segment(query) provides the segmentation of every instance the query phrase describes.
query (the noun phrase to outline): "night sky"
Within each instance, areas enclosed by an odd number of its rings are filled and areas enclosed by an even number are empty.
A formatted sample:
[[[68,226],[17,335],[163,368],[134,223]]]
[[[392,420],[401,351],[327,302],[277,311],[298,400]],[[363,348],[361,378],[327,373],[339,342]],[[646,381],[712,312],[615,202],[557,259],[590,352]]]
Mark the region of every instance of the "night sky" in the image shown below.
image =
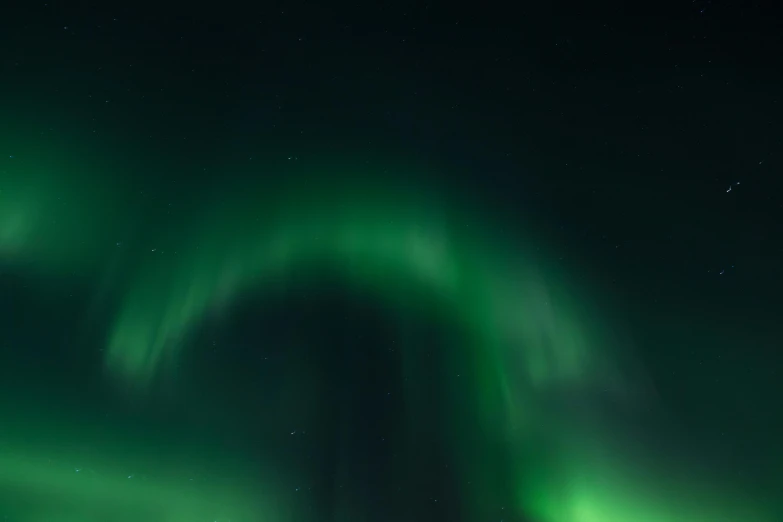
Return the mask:
[[[783,518],[783,105],[783,11],[755,2],[688,0],[627,6],[539,2],[508,5],[401,2],[322,6],[306,2],[111,7],[34,2],[0,11],[0,522],[780,522]]]

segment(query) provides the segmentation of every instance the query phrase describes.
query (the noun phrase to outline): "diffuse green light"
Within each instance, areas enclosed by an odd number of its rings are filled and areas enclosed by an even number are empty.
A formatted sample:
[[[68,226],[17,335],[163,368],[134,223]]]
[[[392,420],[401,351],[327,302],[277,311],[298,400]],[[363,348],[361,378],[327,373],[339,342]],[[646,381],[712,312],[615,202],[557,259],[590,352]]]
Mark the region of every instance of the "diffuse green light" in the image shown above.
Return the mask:
[[[226,312],[244,294],[272,289],[303,270],[315,276],[326,267],[339,271],[347,283],[367,287],[401,313],[416,314],[435,306],[465,333],[463,351],[471,353],[471,393],[476,399],[464,415],[480,420],[485,439],[455,444],[464,477],[485,485],[464,502],[468,512],[490,495],[490,486],[507,478],[484,450],[501,445],[513,478],[518,510],[538,522],[692,522],[772,521],[748,501],[713,487],[722,495],[701,493],[695,478],[681,478],[668,487],[664,478],[637,473],[636,467],[647,464],[639,453],[623,451],[620,438],[605,432],[595,435],[590,415],[584,424],[576,423],[549,398],[564,391],[589,397],[593,390],[609,387],[619,396],[636,395],[632,377],[623,373],[607,349],[609,335],[578,304],[582,296],[572,295],[564,275],[537,265],[517,228],[492,221],[493,212],[485,208],[471,210],[457,194],[440,192],[422,182],[329,173],[280,185],[259,182],[247,190],[228,192],[214,205],[204,201],[203,212],[180,217],[162,231],[146,230],[108,338],[105,363],[110,378],[141,393],[150,390],[156,379],[164,379],[189,345],[194,328],[210,314]],[[56,172],[31,177],[9,176],[0,195],[0,256],[5,260],[63,276],[88,272],[118,254],[111,231],[140,215],[129,206],[112,205],[123,197],[104,188],[85,190],[62,183]],[[85,509],[56,507],[65,519],[96,520],[128,501],[171,522],[190,520],[206,511],[205,504],[231,506],[232,520],[287,520],[282,510],[256,505],[244,496],[209,488],[195,492],[168,480],[141,487],[121,479],[124,469],[111,470],[112,480],[75,480],[64,458],[59,465],[22,459],[14,451],[0,455],[0,492],[13,486],[39,496],[59,488],[64,498],[84,501]],[[55,511],[42,511],[32,519],[46,520]],[[409,359],[419,356],[413,347],[403,347]],[[584,445],[573,432],[595,441]]]

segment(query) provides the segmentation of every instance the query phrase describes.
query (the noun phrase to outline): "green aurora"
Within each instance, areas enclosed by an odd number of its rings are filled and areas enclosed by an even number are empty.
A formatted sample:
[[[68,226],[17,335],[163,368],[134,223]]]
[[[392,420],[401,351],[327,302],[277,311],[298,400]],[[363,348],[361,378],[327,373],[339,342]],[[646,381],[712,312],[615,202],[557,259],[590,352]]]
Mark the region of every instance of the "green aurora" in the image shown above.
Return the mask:
[[[328,162],[315,175],[293,175],[287,183],[271,183],[264,179],[244,186],[225,186],[192,204],[194,209],[159,226],[138,225],[160,210],[146,210],[137,203],[145,196],[129,177],[123,182],[106,179],[101,165],[76,165],[68,153],[38,161],[36,151],[20,151],[0,175],[0,261],[6,272],[30,274],[49,284],[67,280],[88,281],[116,298],[106,300],[106,312],[113,317],[103,352],[106,381],[134,401],[188,400],[161,392],[159,383],[176,382],[173,374],[204,321],[225,318],[243,298],[307,285],[324,274],[336,274],[344,285],[386,304],[390,314],[400,318],[436,313],[446,319],[462,342],[453,353],[470,361],[469,373],[460,377],[469,389],[453,403],[453,433],[474,424],[482,438],[453,436],[450,442],[462,476],[479,486],[462,500],[469,519],[482,520],[502,504],[508,521],[517,516],[533,522],[774,522],[768,505],[735,487],[735,483],[637,444],[601,416],[602,400],[608,395],[631,410],[654,403],[628,344],[618,341],[621,329],[596,312],[598,301],[570,276],[542,265],[542,247],[474,197],[421,180],[432,176],[401,176],[407,165],[383,175],[351,166],[345,172]],[[173,436],[161,442],[80,424],[33,402],[38,415],[4,405],[4,419],[11,419],[12,434],[0,434],[0,498],[11,499],[7,520],[92,522],[115,520],[295,522],[308,519],[290,509],[291,493],[282,482],[238,463],[223,480],[195,481],[187,479],[196,457]],[[227,468],[243,458],[224,449],[214,449],[203,464]],[[420,357],[414,345],[401,347],[406,362]],[[370,520],[346,507],[343,520]],[[91,446],[90,453],[79,454],[76,441]],[[41,443],[40,432],[58,435]],[[581,397],[572,409],[565,397]]]

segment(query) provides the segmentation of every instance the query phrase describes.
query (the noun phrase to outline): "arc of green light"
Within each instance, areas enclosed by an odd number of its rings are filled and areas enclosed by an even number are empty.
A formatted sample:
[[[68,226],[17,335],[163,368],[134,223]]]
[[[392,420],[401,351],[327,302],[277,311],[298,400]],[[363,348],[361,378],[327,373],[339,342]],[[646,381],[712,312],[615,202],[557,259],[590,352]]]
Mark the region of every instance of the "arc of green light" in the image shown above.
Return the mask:
[[[555,296],[544,287],[531,265],[505,256],[502,249],[468,231],[480,229],[483,224],[464,222],[462,230],[455,230],[445,213],[436,207],[411,206],[402,192],[384,196],[370,190],[363,194],[343,196],[337,191],[321,193],[318,201],[295,194],[276,196],[277,205],[263,213],[263,219],[251,219],[257,209],[233,210],[208,222],[202,232],[196,232],[189,250],[175,259],[154,262],[150,269],[140,276],[121,313],[111,336],[106,362],[111,369],[142,386],[153,378],[165,360],[173,360],[185,344],[189,330],[202,316],[227,304],[249,288],[262,289],[295,265],[315,267],[324,263],[339,267],[346,277],[373,288],[404,309],[418,306],[408,295],[423,290],[449,311],[457,324],[467,325],[482,358],[497,365],[493,381],[504,378],[508,352],[516,352],[516,371],[525,372],[524,381],[540,386],[557,381],[575,381],[596,377],[590,367],[598,355],[588,356],[585,338],[563,295]],[[275,199],[263,198],[257,205],[269,205]]]
[[[286,190],[218,209],[193,231],[189,245],[168,256],[151,257],[150,265],[138,276],[113,329],[107,352],[107,368],[133,386],[144,388],[177,357],[187,342],[189,331],[206,315],[228,305],[244,292],[272,287],[294,267],[316,268],[323,264],[338,268],[347,279],[369,288],[402,311],[416,313],[418,307],[436,305],[452,317],[454,324],[465,330],[472,358],[479,418],[503,441],[508,420],[518,428],[528,429],[534,421],[534,392],[557,383],[583,384],[588,379],[602,378],[591,366],[600,357],[588,357],[585,339],[564,298],[546,289],[532,264],[514,256],[513,248],[492,242],[493,233],[485,224],[471,220],[468,213],[438,204],[438,197],[426,197],[420,188],[411,196],[408,187],[347,185]]]
[[[459,208],[432,205],[426,198],[405,198],[404,191],[356,190],[346,183],[341,190],[303,189],[266,195],[244,204],[236,200],[193,229],[188,241],[175,241],[177,254],[152,258],[139,274],[111,333],[106,363],[111,372],[142,388],[185,346],[189,332],[204,315],[227,305],[249,288],[262,289],[294,265],[335,264],[350,279],[372,287],[402,308],[417,306],[408,295],[417,290],[429,294],[459,323],[468,327],[480,378],[476,393],[487,411],[487,429],[497,429],[490,422],[504,419],[500,431],[509,444],[509,452],[520,460],[529,453],[520,450],[527,442],[523,434],[541,424],[541,433],[551,433],[565,427],[548,421],[536,394],[549,387],[592,384],[617,375],[608,370],[600,346],[592,342],[566,292],[556,286],[545,286],[521,251],[524,243],[509,244],[507,231],[499,232],[463,216]],[[533,485],[530,471],[521,471],[518,486],[519,506],[543,522],[587,522],[637,519],[663,521],[737,520],[774,521],[753,508],[724,509],[731,502],[722,500],[717,508],[679,503],[656,491],[653,483],[634,475],[621,476],[617,459],[590,459],[595,450],[575,445],[563,449],[567,464],[540,463]],[[62,213],[61,220],[52,220],[56,204],[50,176],[38,184],[25,182],[0,193],[0,259],[29,260],[44,270],[64,273],[83,264],[101,247],[89,230],[102,230],[94,216],[86,219],[99,206],[85,204],[82,213]],[[598,482],[584,477],[588,475],[610,477]],[[683,482],[682,490],[693,491],[692,484]],[[79,248],[74,248],[74,238],[83,237]],[[74,192],[70,200],[78,200],[81,194]],[[557,273],[545,278],[557,282]]]

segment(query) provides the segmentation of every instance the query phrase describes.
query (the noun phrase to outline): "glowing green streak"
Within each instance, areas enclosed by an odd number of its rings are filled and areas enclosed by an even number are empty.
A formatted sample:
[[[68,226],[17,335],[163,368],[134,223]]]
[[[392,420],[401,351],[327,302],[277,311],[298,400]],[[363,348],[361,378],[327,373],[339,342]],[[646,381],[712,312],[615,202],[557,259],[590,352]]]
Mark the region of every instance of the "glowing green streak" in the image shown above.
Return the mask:
[[[185,460],[178,458],[176,441],[170,441],[164,446],[166,450],[151,454],[119,433],[113,433],[110,441],[84,430],[72,434],[58,425],[39,424],[25,429],[35,429],[34,433],[50,433],[57,441],[57,448],[32,446],[15,440],[11,445],[6,439],[0,450],[0,513],[10,521],[69,520],[84,522],[151,520],[165,522],[219,521],[224,522],[231,520],[275,522],[280,520],[272,494],[278,489],[243,471],[227,480],[211,475],[208,481],[193,471],[202,465],[213,468],[226,467],[224,458],[198,459],[190,453]],[[87,445],[88,451],[74,451]]]

